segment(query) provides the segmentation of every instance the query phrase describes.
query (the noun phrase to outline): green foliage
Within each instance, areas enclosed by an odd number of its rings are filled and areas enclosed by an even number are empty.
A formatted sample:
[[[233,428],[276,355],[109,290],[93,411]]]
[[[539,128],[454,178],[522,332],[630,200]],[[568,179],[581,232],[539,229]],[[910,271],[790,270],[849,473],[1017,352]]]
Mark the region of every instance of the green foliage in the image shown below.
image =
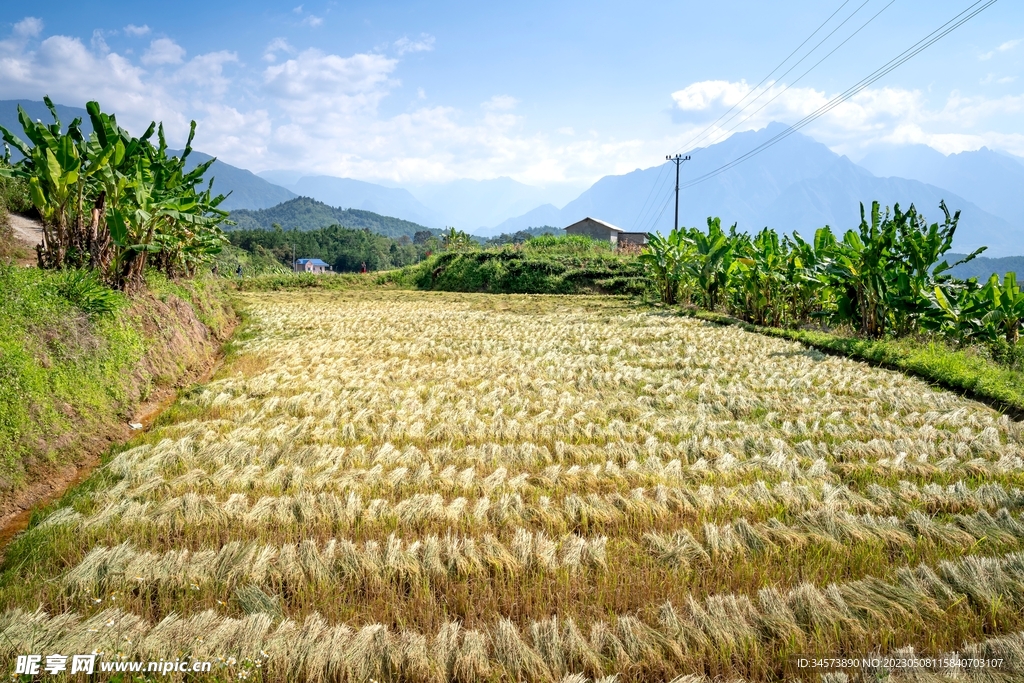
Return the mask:
[[[929,224],[912,205],[906,212],[896,204],[890,213],[874,201],[868,213],[862,205],[860,226],[837,237],[828,226],[817,230],[811,242],[797,234],[783,235],[767,228],[752,237],[734,230],[722,231],[718,218],[709,218],[706,232],[695,228],[673,230],[668,237],[650,234],[648,246],[639,258],[664,302],[672,303],[679,299],[713,312],[725,312],[757,325],[796,329],[813,325],[851,327],[868,338],[902,338],[922,333],[938,334],[940,338],[964,346],[982,344],[991,349],[990,358],[1016,364],[1020,328],[1024,320],[1024,296],[1012,271],[1001,279],[993,274],[985,284],[953,277],[951,273],[974,260],[985,248],[968,255],[950,254],[959,217],[940,203],[944,222]]]
[[[258,244],[250,251],[229,243],[216,257],[210,265],[211,273],[223,277],[234,277],[240,266],[245,277],[291,272],[290,268],[274,253]],[[289,254],[287,263],[291,263]]]
[[[230,219],[235,225],[234,229],[247,231],[272,230],[275,224],[283,226],[288,230],[312,231],[337,225],[355,229],[367,229],[374,233],[395,238],[405,236],[411,239],[418,231],[426,231],[434,235],[440,232],[411,222],[362,210],[336,208],[307,197],[299,197],[266,209],[254,210],[235,210],[230,213]]]
[[[475,251],[451,251],[433,255],[422,262],[391,275],[388,280],[406,286],[447,291],[509,293],[555,293],[562,294],[585,293],[640,294],[647,288],[643,267],[635,257],[622,256],[611,251],[609,246],[584,237],[569,236],[565,237],[538,237],[521,244]]]
[[[28,183],[23,179],[10,176],[6,177],[0,172],[0,225],[5,221],[3,215],[10,212],[17,213],[26,213],[32,210],[33,206],[29,194]],[[0,159],[0,169],[6,169],[8,173],[11,167],[4,161]]]
[[[476,248],[477,244],[470,235],[453,227],[449,227],[441,236],[441,240],[442,248],[446,251],[469,251]]]
[[[360,272],[364,263],[369,271],[383,270],[410,265],[425,255],[429,245],[415,245],[407,236],[394,239],[377,234],[367,229],[356,230],[335,225],[314,231],[282,230],[279,225],[270,230],[234,230],[227,234],[231,244],[244,250],[255,257],[260,254],[268,254],[290,270],[294,252],[294,258],[318,258],[330,263],[336,272]],[[233,269],[224,274],[233,274]]]
[[[987,311],[984,316],[983,322],[993,325],[1003,333],[1008,344],[1014,345],[1018,342],[1021,323],[1024,318],[1024,294],[1016,281],[1015,273],[1007,273],[1001,283],[994,273],[980,293],[981,300],[987,303]]]
[[[288,272],[259,274],[254,277],[248,277],[238,282],[237,286],[240,291],[273,291],[303,289],[341,290],[364,289],[375,287],[381,284],[387,284],[391,282],[390,273],[371,277],[359,274],[337,274],[327,277],[311,273],[296,273]]]
[[[505,233],[487,238],[483,242],[483,246],[488,247],[524,243],[535,237],[544,236],[549,236],[560,237],[565,235],[564,229],[550,226],[541,226],[539,227],[533,227],[518,231],[514,233]]]
[[[680,286],[686,276],[688,265],[694,261],[696,256],[695,251],[684,230],[674,227],[666,238],[656,233],[650,234],[647,248],[638,258],[639,262],[645,266],[649,275],[655,282],[663,302],[669,304],[676,303]]]
[[[53,271],[0,265],[0,490],[18,486],[27,461],[70,459],[87,438],[109,436],[115,426],[124,423],[137,401],[143,399],[154,383],[177,381],[187,365],[203,359],[202,338],[195,330],[192,311],[213,335],[224,335],[230,319],[218,297],[221,290],[213,279],[171,280],[152,270],[147,273],[145,294],[131,298],[130,306],[126,296],[99,282],[95,272],[84,270]]]
[[[24,157],[12,168],[0,168],[0,175],[27,183],[29,198],[45,224],[38,265],[47,268],[89,268],[97,270],[105,281],[124,289],[141,286],[148,257],[168,275],[188,275],[219,252],[224,241],[218,226],[227,214],[217,207],[225,197],[213,195],[209,186],[201,190],[204,175],[213,162],[212,158],[187,173],[185,169],[195,132],[194,121],[182,156],[170,156],[162,127],[153,123],[141,138],[135,138],[118,125],[114,116],[103,113],[95,101],[86,105],[93,131],[87,138],[78,117],[64,129],[52,101],[44,98],[55,123],[49,125],[33,121],[19,106],[19,121],[28,143],[1,126],[4,142],[15,147]],[[150,142],[155,131],[158,135],[158,144]]]
[[[95,272],[84,269],[67,269],[56,273],[52,280],[53,286],[55,291],[74,306],[91,316],[111,314],[126,303],[124,296],[118,292],[111,289],[99,280]]]
[[[0,479],[12,485],[20,476],[21,459],[36,451],[37,445],[72,430],[76,416],[99,412],[117,412],[131,378],[130,368],[141,358],[144,342],[141,334],[116,315],[94,315],[91,321],[87,316],[93,307],[111,308],[111,298],[121,296],[84,279],[76,282],[72,274],[0,265]]]

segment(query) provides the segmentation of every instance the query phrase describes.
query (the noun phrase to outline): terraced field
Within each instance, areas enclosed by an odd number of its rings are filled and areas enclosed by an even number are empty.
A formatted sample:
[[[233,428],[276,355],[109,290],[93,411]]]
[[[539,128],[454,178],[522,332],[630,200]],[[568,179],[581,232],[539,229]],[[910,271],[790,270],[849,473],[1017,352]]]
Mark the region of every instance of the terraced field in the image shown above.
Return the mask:
[[[800,667],[800,658],[951,653],[1002,660],[997,668],[895,672],[919,680],[1014,680],[1024,676],[1024,429],[985,407],[907,377],[811,351],[795,344],[640,308],[616,298],[471,295],[373,291],[249,294],[251,330],[215,380],[186,394],[152,430],[109,461],[85,487],[56,507],[8,550],[0,586],[0,662],[27,652],[98,652],[102,658],[151,660],[184,657],[217,662],[214,676],[271,680],[547,681],[860,680]]]

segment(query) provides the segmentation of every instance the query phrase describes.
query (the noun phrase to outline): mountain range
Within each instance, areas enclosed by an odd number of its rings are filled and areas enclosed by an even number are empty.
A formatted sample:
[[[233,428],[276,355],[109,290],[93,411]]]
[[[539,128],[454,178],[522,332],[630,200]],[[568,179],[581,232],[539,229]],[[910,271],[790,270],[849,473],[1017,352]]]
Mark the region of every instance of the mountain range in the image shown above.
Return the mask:
[[[826,223],[840,232],[859,224],[859,204],[877,200],[886,205],[912,203],[931,221],[941,221],[940,200],[961,216],[954,247],[965,252],[985,244],[988,257],[1024,254],[1024,159],[985,148],[946,156],[923,144],[874,148],[858,163],[797,132],[743,163],[687,188],[686,183],[710,173],[785,130],[784,124],[773,123],[761,130],[735,134],[725,141],[691,152],[692,159],[681,166],[680,224],[703,226],[708,216],[720,216],[725,224],[737,223],[740,229],[754,231],[765,226],[807,234]],[[287,216],[299,216],[303,228],[313,227],[310,221],[334,219],[337,212],[349,209],[380,214],[435,229],[452,225],[478,235],[497,235],[539,226],[565,226],[589,215],[633,231],[665,231],[671,227],[674,174],[670,164],[604,177],[560,207],[570,188],[538,188],[506,178],[479,181],[466,179],[405,188],[297,171],[265,171],[257,175],[218,160],[212,166],[216,192],[232,194],[222,206],[232,211],[270,209],[301,196],[315,199],[330,210],[289,207],[276,219],[239,213],[239,226],[278,222],[289,228]],[[18,133],[16,106],[20,103],[32,118],[48,120],[49,114],[41,102],[0,100],[0,124]],[[88,120],[83,109],[58,105],[57,109],[65,123],[78,115]],[[210,157],[196,150],[189,163],[198,164]]]
[[[231,212],[230,219],[234,224],[226,226],[226,230],[269,230],[274,228],[275,224],[287,229],[311,230],[336,225],[359,229],[367,229],[375,233],[390,237],[406,236],[412,238],[419,231],[428,230],[424,226],[409,221],[359,209],[340,209],[307,197],[298,197],[271,207],[255,210],[239,209]]]
[[[962,252],[987,244],[993,256],[1023,252],[1024,221],[1014,222],[984,209],[961,195],[926,182],[904,178],[881,178],[809,137],[796,133],[749,160],[702,183],[680,190],[680,225],[703,226],[708,216],[720,216],[725,224],[737,223],[740,230],[755,231],[767,226],[788,232],[796,230],[807,234],[826,224],[842,232],[859,224],[859,203],[877,200],[889,206],[898,201],[904,209],[912,202],[931,221],[942,221],[939,203],[943,198],[951,211],[962,211],[955,246]],[[672,226],[674,170],[666,165],[603,178],[565,207],[543,206],[499,224],[495,230],[508,233],[532,225],[567,225],[589,214],[630,231],[666,231]],[[691,161],[683,163],[680,185],[714,170],[768,140],[786,128],[781,124],[772,124],[761,130],[736,134],[721,143],[691,152]]]

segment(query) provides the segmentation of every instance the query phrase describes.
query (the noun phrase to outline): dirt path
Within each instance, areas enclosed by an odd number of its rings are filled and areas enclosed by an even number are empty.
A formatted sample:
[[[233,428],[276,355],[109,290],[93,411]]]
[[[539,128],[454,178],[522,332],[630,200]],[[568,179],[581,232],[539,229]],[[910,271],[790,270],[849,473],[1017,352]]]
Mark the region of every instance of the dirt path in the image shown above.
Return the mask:
[[[9,220],[12,227],[16,238],[34,248],[37,244],[41,243],[43,234],[41,222],[36,219],[29,218],[15,214],[9,214]]]

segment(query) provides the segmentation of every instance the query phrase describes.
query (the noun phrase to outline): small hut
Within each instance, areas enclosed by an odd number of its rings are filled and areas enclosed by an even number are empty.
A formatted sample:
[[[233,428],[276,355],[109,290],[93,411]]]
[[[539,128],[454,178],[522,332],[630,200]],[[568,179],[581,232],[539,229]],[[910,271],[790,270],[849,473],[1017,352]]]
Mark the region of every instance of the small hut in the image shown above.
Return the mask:
[[[330,271],[331,267],[328,263],[316,258],[303,258],[296,261],[294,265],[294,272],[323,273]]]

